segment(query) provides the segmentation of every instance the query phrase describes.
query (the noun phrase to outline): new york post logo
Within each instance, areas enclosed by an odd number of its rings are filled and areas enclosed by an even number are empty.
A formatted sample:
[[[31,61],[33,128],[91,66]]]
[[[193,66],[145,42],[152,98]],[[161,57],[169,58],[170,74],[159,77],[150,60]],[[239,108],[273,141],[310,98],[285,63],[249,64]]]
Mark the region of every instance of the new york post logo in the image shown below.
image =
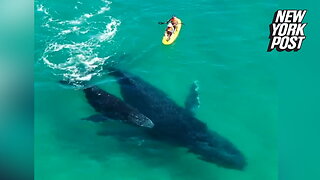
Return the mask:
[[[304,33],[304,29],[307,24],[308,23],[302,23],[303,20],[307,11],[308,10],[279,10],[275,12],[272,25],[271,23],[270,26],[270,34],[269,38],[270,40],[267,52],[273,51],[271,50],[275,49],[278,51],[293,51],[291,50],[297,51],[301,49],[302,43],[306,38],[305,34]]]

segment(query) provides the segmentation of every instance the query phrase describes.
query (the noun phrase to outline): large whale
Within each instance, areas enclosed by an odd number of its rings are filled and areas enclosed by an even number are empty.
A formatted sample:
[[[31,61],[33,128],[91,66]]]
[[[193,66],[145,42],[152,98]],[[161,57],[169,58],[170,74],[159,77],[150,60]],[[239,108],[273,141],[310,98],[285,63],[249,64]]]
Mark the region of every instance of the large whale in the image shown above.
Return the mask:
[[[208,129],[207,125],[196,118],[190,108],[191,107],[190,102],[198,102],[193,100],[195,91],[191,91],[190,95],[185,104],[188,108],[181,107],[168,97],[164,92],[141,79],[141,78],[135,76],[117,69],[110,70],[110,75],[116,77],[117,81],[120,85],[121,94],[125,102],[127,103],[152,120],[154,127],[150,129],[148,128],[142,128],[142,130],[155,139],[167,142],[179,146],[187,148],[189,152],[196,154],[198,158],[208,162],[214,163],[221,167],[239,170],[243,170],[246,165],[246,160],[244,156],[230,141],[213,131]]]

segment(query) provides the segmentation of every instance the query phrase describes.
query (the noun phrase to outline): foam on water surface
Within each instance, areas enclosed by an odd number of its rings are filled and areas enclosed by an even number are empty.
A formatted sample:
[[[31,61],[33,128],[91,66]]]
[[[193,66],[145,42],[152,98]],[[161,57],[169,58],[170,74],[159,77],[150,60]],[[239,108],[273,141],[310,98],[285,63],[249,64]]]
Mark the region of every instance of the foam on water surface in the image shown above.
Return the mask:
[[[40,59],[49,68],[53,69],[55,75],[64,77],[64,78],[72,81],[79,80],[89,80],[94,76],[99,75],[99,73],[102,69],[102,66],[106,64],[110,56],[114,55],[114,52],[110,51],[100,55],[99,51],[106,49],[112,45],[114,36],[115,36],[121,23],[121,21],[108,14],[111,2],[109,1],[102,0],[104,6],[98,7],[92,12],[86,12],[79,16],[72,19],[65,19],[56,15],[58,13],[51,13],[51,9],[40,3],[36,4],[36,8],[41,18],[41,27],[44,32],[49,32],[50,36],[43,42],[45,46],[43,53]],[[95,18],[95,21],[90,19]],[[79,36],[83,36],[80,39]]]

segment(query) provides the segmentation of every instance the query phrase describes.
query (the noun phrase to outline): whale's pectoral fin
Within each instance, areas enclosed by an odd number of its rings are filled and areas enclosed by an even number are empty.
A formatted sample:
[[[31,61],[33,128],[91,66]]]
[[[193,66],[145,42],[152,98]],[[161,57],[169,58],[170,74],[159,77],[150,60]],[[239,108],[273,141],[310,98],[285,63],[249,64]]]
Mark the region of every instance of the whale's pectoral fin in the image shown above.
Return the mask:
[[[199,90],[198,81],[194,81],[191,86],[190,89],[188,96],[185,102],[185,109],[186,109],[192,113],[193,115],[195,111],[198,107],[199,109],[200,103],[198,91]]]
[[[138,112],[133,112],[131,113],[130,113],[128,117],[128,121],[134,124],[142,127],[153,128],[154,126],[154,124],[149,118]]]
[[[108,118],[107,117],[102,115],[103,114],[95,114],[97,115],[88,116],[90,117],[83,118],[80,120],[85,120],[95,122],[102,122],[107,121],[110,119]]]

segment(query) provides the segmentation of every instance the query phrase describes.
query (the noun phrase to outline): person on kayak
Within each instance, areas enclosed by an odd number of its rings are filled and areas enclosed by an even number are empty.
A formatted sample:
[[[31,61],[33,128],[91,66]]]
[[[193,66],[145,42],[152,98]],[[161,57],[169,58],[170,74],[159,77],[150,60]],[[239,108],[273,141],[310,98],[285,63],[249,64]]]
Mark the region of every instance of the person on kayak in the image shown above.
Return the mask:
[[[174,29],[176,29],[178,24],[178,21],[175,16],[173,16],[166,22],[167,24],[170,23],[172,24]]]
[[[168,42],[175,29],[174,28],[173,24],[170,22],[169,21],[166,31],[167,40]]]

